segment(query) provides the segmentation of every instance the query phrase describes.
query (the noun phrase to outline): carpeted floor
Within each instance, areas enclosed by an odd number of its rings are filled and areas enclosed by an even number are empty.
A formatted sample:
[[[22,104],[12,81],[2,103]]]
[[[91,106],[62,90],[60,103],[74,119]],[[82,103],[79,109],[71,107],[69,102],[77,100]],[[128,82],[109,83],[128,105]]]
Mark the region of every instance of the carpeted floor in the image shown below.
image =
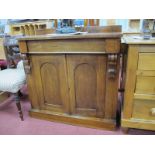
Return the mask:
[[[13,96],[9,97],[5,102],[1,103],[0,104],[0,135],[120,135],[125,134],[119,129],[116,131],[99,130],[95,129],[82,127],[64,124],[62,123],[58,123],[52,122],[36,119],[29,117],[28,112],[30,108],[30,104],[28,98],[27,93],[22,97],[21,102],[24,115],[24,121],[21,121],[18,115],[17,109],[14,101],[13,100]],[[139,135],[143,134],[148,135],[155,135],[155,131],[150,131],[140,130],[130,129],[128,134],[135,135]],[[25,89],[24,92],[26,92]]]

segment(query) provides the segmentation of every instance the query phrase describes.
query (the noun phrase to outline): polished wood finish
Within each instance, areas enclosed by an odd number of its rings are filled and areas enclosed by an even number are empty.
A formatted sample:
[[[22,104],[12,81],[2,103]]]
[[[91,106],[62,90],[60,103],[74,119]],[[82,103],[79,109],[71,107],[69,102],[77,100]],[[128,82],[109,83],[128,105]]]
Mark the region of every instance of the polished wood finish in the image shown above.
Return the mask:
[[[120,61],[119,55],[113,54],[115,55],[111,54],[113,55],[108,55],[107,71],[106,80],[106,85],[105,104],[106,102],[105,109],[105,118],[110,119],[108,118],[113,118],[113,120],[116,116],[116,112],[118,99],[118,95],[119,79]],[[113,88],[118,88],[116,89],[111,89]],[[109,60],[109,56],[111,57]],[[111,97],[112,96],[114,97]]]
[[[26,43],[27,51],[20,46],[21,51],[24,55],[24,67],[30,66],[30,72],[27,73],[28,88],[32,107],[30,114],[33,117],[54,121],[55,121],[97,128],[105,128],[114,129],[116,125],[116,112],[118,96],[118,84],[119,66],[120,34],[115,33],[108,36],[102,33],[97,35],[92,33],[90,38],[89,34],[76,36],[66,35],[58,35],[48,37],[44,36],[30,38],[28,37],[19,39],[19,46],[21,41]],[[106,45],[109,39],[110,44]]]
[[[111,119],[105,119],[90,117],[83,116],[69,115],[57,113],[53,113],[48,111],[39,110],[35,109],[31,109],[30,112],[30,116],[36,118],[50,121],[66,123],[68,124],[75,125],[83,126],[88,127],[100,129],[105,129],[112,130],[116,129],[116,121]]]
[[[127,68],[126,81],[125,88],[124,105],[122,121],[122,127],[135,128],[153,130],[155,130],[155,118],[154,114],[155,102],[155,53],[155,40],[153,45],[153,40],[141,40],[130,38],[126,38],[126,44],[128,44],[128,49]]]
[[[101,39],[86,39],[81,42],[81,40],[80,39],[76,40],[72,40],[71,39],[67,40],[51,40],[43,41],[45,40],[32,41],[28,41],[27,44],[29,48],[29,53],[34,52],[40,53],[51,52],[56,52],[60,53],[60,52],[64,53],[77,52],[96,52],[106,52],[105,46],[103,46],[105,43],[105,41]],[[82,46],[83,48],[80,47]],[[117,51],[116,49],[115,51]]]
[[[65,55],[48,55],[50,56],[42,55],[34,55],[32,58],[31,63],[32,61],[32,65],[35,65],[34,75],[33,79],[38,79],[34,82],[36,83],[39,105],[40,105],[40,109],[47,110],[55,112],[68,113],[69,111],[69,101],[68,94],[67,75],[66,66]]]
[[[135,86],[136,80],[136,72],[137,68],[138,54],[137,46],[130,46],[128,52],[127,68],[126,75],[125,91],[124,98],[124,108],[123,113],[126,114],[122,117],[126,118],[130,118],[132,114],[133,102],[134,92],[134,88],[136,88],[132,86]],[[133,58],[134,56],[134,60]]]
[[[104,82],[101,86],[102,81],[106,81],[106,57],[102,55],[83,55],[79,54],[81,55],[69,55],[67,56],[68,74],[68,78],[70,93],[71,110],[71,113],[77,115],[75,114],[90,116],[99,117],[103,118],[104,116],[104,104],[105,84]]]
[[[66,39],[64,40],[71,39],[98,39],[120,39],[121,35],[122,37],[122,32],[121,34],[119,30],[118,32],[119,29],[120,31],[120,26],[116,27],[118,28],[106,28],[104,26],[104,30],[101,32],[97,32],[89,33],[89,32],[85,34],[80,35],[64,34],[56,34],[46,35],[42,35],[36,36],[38,35],[30,36],[24,36],[17,39],[21,41],[23,41],[21,40],[26,41],[31,40],[29,41],[36,40],[34,41],[41,40],[55,40],[55,39],[59,40]],[[115,30],[115,29],[118,30],[116,31]]]
[[[28,49],[27,50],[27,45],[25,41],[21,41],[19,42],[20,52],[25,53],[27,53]]]

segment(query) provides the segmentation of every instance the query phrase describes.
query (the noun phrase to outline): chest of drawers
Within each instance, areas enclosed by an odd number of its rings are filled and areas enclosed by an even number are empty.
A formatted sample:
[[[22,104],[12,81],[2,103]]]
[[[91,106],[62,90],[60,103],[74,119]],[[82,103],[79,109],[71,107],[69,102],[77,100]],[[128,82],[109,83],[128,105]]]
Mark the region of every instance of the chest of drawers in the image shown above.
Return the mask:
[[[129,38],[126,39],[126,43],[128,46],[127,63],[126,76],[125,87],[124,104],[122,118],[122,125],[123,127],[132,128],[155,130],[155,41],[151,40],[136,40]]]

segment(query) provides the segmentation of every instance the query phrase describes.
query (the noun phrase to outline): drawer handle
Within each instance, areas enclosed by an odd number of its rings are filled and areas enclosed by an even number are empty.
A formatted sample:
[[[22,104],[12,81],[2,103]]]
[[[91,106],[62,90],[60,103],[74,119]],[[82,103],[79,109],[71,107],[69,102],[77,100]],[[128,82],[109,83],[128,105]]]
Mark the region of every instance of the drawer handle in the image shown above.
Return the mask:
[[[154,117],[155,115],[155,108],[152,108],[151,111],[151,113]]]

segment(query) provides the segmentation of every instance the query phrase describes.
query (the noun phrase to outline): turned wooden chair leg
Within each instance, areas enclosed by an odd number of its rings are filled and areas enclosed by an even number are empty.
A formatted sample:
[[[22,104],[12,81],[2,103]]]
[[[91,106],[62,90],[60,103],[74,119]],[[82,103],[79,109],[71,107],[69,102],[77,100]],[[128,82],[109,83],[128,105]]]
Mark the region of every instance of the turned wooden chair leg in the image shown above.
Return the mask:
[[[24,96],[23,95],[19,89],[18,94],[18,96],[20,97]]]
[[[18,109],[19,115],[22,121],[24,121],[23,117],[23,113],[22,113],[20,101],[19,92],[17,92],[16,94],[15,92],[15,97],[16,105]]]

